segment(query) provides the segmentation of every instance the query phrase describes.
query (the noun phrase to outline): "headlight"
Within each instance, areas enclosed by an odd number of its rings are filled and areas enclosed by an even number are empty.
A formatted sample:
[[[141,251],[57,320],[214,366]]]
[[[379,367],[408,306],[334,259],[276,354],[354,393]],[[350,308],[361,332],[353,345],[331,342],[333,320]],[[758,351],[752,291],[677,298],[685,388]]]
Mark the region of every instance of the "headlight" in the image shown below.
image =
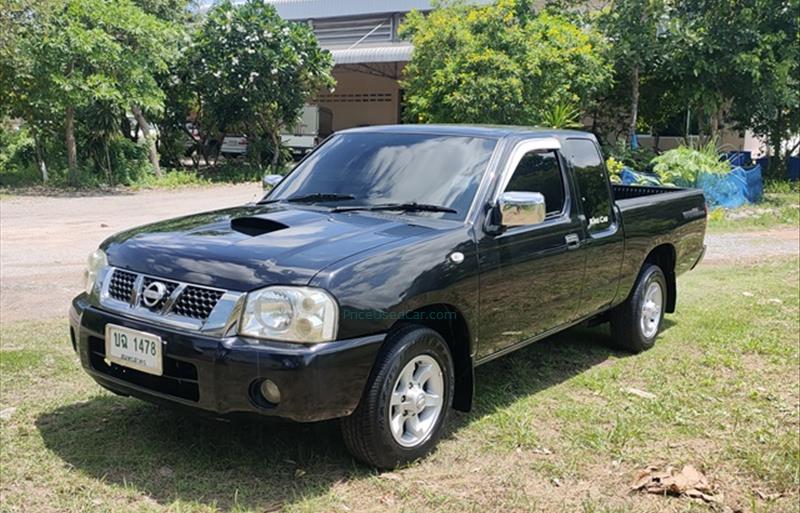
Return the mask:
[[[338,320],[338,307],[333,297],[324,290],[308,287],[272,286],[248,293],[242,317],[239,331],[241,335],[259,338],[302,343],[314,343],[335,340]]]
[[[87,268],[85,272],[85,289],[88,294],[91,294],[96,284],[98,276],[101,270],[108,265],[107,257],[104,251],[99,248],[89,255],[87,263]]]

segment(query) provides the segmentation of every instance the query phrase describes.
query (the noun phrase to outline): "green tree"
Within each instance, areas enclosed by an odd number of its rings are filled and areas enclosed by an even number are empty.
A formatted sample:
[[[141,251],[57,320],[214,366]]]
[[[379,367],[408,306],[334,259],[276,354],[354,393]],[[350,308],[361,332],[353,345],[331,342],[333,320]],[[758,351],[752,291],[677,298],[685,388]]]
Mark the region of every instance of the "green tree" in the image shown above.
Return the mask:
[[[44,183],[48,182],[48,169],[46,161],[43,140],[54,133],[62,115],[56,102],[54,102],[51,85],[41,79],[40,72],[31,52],[30,42],[26,38],[33,30],[34,23],[38,23],[38,17],[31,16],[35,4],[45,12],[53,7],[54,3],[12,0],[0,3],[0,117],[18,118],[25,122],[34,140],[36,162]]]
[[[732,120],[742,130],[749,129],[768,140],[775,162],[770,167],[774,172],[781,169],[788,155],[797,149],[787,147],[788,139],[800,132],[800,37],[798,29],[800,22],[800,1],[792,0],[677,0],[675,21],[672,29],[680,52],[674,61],[674,72],[684,82],[692,84],[692,97],[696,110],[703,108],[709,119],[708,133],[715,136],[721,120]]]
[[[412,41],[415,47],[413,58],[406,66],[402,83],[406,93],[408,119],[414,121],[519,124],[538,124],[550,117],[555,110],[576,107],[585,110],[610,82],[611,70],[604,58],[605,46],[603,38],[595,31],[577,26],[565,17],[545,11],[535,14],[527,2],[519,0],[501,0],[494,5],[473,7],[460,3],[442,5],[427,15],[417,12],[410,13],[401,29],[401,34]]]
[[[177,31],[174,26],[147,13],[128,0],[68,0],[64,2],[34,2],[30,0],[6,0],[16,13],[15,20],[20,22],[11,45],[16,74],[0,76],[0,91],[11,91],[4,94],[4,100],[8,100],[10,114],[31,120],[34,127],[41,122],[45,103],[48,113],[58,112],[63,118],[63,129],[70,183],[76,184],[78,179],[78,156],[76,138],[76,112],[94,104],[102,104],[105,109],[131,109],[144,124],[143,110],[160,110],[164,96],[155,79],[156,74],[165,70],[175,52]],[[154,138],[150,137],[148,141],[154,170],[159,171]],[[34,100],[34,109],[26,107],[25,102]]]
[[[596,18],[597,25],[609,39],[617,90],[616,99],[626,98],[628,102],[627,132],[630,139],[634,136],[637,129],[640,105],[640,95],[642,83],[648,80],[657,84],[660,80],[659,73],[663,68],[664,61],[669,58],[670,50],[666,25],[669,10],[666,0],[615,0],[603,9]]]
[[[306,24],[289,22],[281,19],[273,6],[261,0],[252,0],[236,6],[227,0],[213,7],[195,37],[188,64],[195,74],[190,80],[198,92],[205,120],[211,119],[220,131],[240,131],[246,135],[260,166],[262,147],[270,157],[271,165],[276,166],[280,163],[280,132],[282,127],[294,124],[305,101],[324,87],[333,87],[334,81],[330,73],[333,65],[331,53],[321,50],[312,30]]]

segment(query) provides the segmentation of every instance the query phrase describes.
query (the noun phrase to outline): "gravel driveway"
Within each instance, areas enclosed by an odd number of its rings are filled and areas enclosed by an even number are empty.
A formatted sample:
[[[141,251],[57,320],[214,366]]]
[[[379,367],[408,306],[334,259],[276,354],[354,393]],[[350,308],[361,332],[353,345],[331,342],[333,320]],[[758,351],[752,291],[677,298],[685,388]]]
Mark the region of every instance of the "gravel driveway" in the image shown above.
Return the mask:
[[[175,191],[149,191],[134,193],[55,197],[29,196],[5,197],[0,202],[0,321],[65,317],[68,303],[82,288],[82,276],[87,255],[106,237],[121,230],[154,221],[196,212],[237,205],[256,200],[262,195],[259,183],[242,185],[186,189]],[[796,229],[707,235],[708,252],[704,263],[708,264],[758,260],[777,256],[797,254],[800,240]]]
[[[41,319],[66,316],[69,301],[82,289],[83,273],[87,256],[107,237],[122,230],[155,221],[197,212],[238,205],[259,199],[262,195],[260,183],[229,186],[149,191],[133,193],[57,197],[25,196],[4,197],[0,202],[0,322],[27,319]]]

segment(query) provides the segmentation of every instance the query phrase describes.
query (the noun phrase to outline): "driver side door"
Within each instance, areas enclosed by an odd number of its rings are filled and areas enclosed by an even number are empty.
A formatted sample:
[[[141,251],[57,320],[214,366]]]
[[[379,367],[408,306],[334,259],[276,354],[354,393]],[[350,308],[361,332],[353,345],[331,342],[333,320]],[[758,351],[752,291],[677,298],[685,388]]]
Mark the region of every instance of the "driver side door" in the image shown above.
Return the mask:
[[[480,280],[479,312],[480,318],[478,360],[510,349],[578,318],[585,267],[585,257],[581,247],[585,234],[573,199],[573,191],[565,163],[557,148],[540,148],[541,144],[528,141],[518,145],[500,182],[497,193],[492,199],[493,205],[503,192],[538,192],[544,196],[546,211],[545,219],[537,224],[506,226],[501,233],[493,235],[484,233],[478,243]]]

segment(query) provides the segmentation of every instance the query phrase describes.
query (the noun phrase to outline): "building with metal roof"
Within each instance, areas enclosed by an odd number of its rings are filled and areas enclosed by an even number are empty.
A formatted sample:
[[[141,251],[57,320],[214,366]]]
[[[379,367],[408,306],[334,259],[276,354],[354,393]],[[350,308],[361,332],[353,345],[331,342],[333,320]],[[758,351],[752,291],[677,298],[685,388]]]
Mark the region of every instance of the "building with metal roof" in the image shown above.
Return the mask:
[[[267,0],[284,19],[307,23],[313,28],[321,46],[331,52],[335,63],[333,74],[337,81],[336,91],[320,93],[314,101],[332,111],[334,130],[360,126],[395,123],[400,122],[402,107],[402,91],[398,83],[404,65],[411,59],[413,47],[409,42],[401,40],[396,33],[406,14],[412,10],[428,11],[432,9],[432,1],[424,0]],[[494,0],[471,0],[475,4],[489,4]]]

